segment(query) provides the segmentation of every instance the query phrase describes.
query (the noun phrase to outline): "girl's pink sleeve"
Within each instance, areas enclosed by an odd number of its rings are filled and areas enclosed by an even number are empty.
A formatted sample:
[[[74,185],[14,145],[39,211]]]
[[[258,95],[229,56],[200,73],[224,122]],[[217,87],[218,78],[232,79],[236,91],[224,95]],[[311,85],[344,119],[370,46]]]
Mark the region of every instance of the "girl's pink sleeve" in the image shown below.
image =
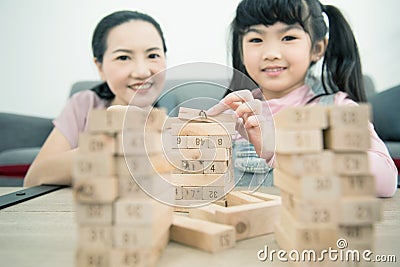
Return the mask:
[[[371,173],[375,176],[376,186],[376,192],[378,197],[392,197],[396,191],[397,185],[397,180],[398,172],[393,160],[390,155],[386,146],[382,140],[378,136],[376,132],[372,123],[369,123],[369,130],[371,138],[371,146],[368,152]],[[346,94],[340,92],[335,95],[335,105],[358,105],[353,100],[348,99]]]

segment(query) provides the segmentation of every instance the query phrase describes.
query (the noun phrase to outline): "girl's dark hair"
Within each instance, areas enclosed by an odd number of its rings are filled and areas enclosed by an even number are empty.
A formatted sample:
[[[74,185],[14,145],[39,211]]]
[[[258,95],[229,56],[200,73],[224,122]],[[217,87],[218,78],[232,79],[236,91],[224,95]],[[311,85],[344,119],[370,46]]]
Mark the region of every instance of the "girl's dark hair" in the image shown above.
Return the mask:
[[[104,54],[107,48],[107,40],[109,32],[115,27],[127,22],[134,20],[139,20],[151,23],[155,27],[159,34],[162,40],[164,53],[168,52],[167,51],[164,36],[162,30],[160,26],[151,16],[135,11],[123,10],[125,11],[118,11],[104,17],[97,25],[94,31],[92,39],[92,49],[93,55],[97,60],[98,62],[102,63]],[[110,100],[114,98],[115,96],[109,88],[106,82],[99,85],[91,89],[102,99]]]
[[[336,7],[328,5],[323,5],[317,0],[243,0],[237,8],[235,17],[231,24],[232,60],[232,66],[240,72],[234,72],[230,86],[230,90],[237,90],[246,88],[250,89],[254,89],[253,81],[248,74],[242,60],[242,44],[243,36],[250,26],[261,24],[267,26],[271,26],[277,22],[281,22],[289,25],[298,23],[310,36],[313,48],[317,41],[324,40],[328,32],[328,28],[325,23],[322,13],[325,12],[329,20],[329,42],[324,57],[322,68],[322,81],[324,90],[328,94],[332,94],[340,90],[347,93],[351,99],[357,102],[366,102],[360,58],[357,44],[351,28],[342,14]],[[246,75],[240,75],[241,72]]]

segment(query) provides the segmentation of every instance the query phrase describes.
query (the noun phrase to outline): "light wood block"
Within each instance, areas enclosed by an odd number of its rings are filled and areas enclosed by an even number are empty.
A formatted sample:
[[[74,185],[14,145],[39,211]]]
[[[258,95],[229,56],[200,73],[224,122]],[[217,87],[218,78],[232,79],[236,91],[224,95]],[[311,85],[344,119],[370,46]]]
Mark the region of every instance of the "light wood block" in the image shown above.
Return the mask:
[[[376,190],[375,177],[372,175],[353,175],[343,176],[343,174],[340,178],[341,186],[342,196],[346,197],[357,196],[376,196]]]
[[[281,196],[275,195],[259,192],[253,192],[245,191],[241,191],[241,192],[249,195],[260,199],[264,201],[274,201],[278,203],[281,203]]]
[[[80,153],[102,153],[111,155],[115,154],[116,148],[115,139],[114,135],[106,134],[91,134],[87,132],[84,132],[79,134],[79,138],[78,145]]]
[[[341,152],[349,152],[353,151],[358,152],[362,152],[368,150],[370,147],[371,138],[368,129],[353,128],[347,127],[349,128],[333,128],[325,131],[324,134],[325,147],[334,151]]]
[[[110,267],[112,266],[110,260],[110,254],[109,249],[103,249],[83,248],[78,248],[76,252],[75,259],[76,259],[75,264],[76,267]]]
[[[226,199],[228,207],[229,207],[246,204],[255,203],[259,203],[264,201],[260,199],[244,193],[239,191],[231,191],[226,195]]]
[[[365,225],[372,224],[380,220],[382,217],[381,205],[380,200],[373,196],[366,196],[361,197],[348,197],[340,199],[340,212],[338,218],[340,224],[345,225]]]
[[[202,199],[205,200],[219,200],[224,197],[224,196],[226,193],[226,188],[222,186],[205,186],[203,187],[202,188],[203,194]]]
[[[118,180],[115,178],[103,178],[99,177],[97,178],[93,178],[73,179],[73,189],[75,201],[82,203],[103,204],[112,203],[118,196]]]
[[[206,174],[221,174],[225,173],[230,169],[228,168],[232,168],[232,166],[229,166],[229,161],[204,161],[204,171],[202,171]]]
[[[290,193],[299,198],[310,199],[331,198],[335,197],[337,198],[341,196],[341,185],[339,177],[336,175],[312,175],[294,176],[286,173],[279,169],[274,169],[274,181],[275,185],[281,189]]]
[[[321,152],[323,149],[323,136],[321,130],[275,130],[275,152],[284,154],[291,153],[312,153]]]
[[[156,201],[150,198],[146,199],[136,199],[124,198],[120,198],[114,202],[114,224],[122,224],[143,225],[148,224],[157,219],[161,219],[164,215],[168,217],[168,213],[172,213],[173,211],[171,207]]]
[[[204,173],[204,161],[200,160],[180,160],[181,164],[179,166],[175,166],[178,168],[172,173],[183,174],[187,174]]]
[[[170,161],[177,166],[180,166],[181,160],[192,160],[215,161],[228,161],[232,159],[231,149],[221,148],[210,149],[204,148],[206,149],[178,149],[180,150],[173,149],[166,152],[166,158]]]
[[[179,111],[178,118],[182,120],[196,121],[207,122],[230,122],[235,123],[237,119],[234,113],[222,113],[215,116],[208,116],[207,114],[207,119],[204,115],[205,113],[206,112],[198,109],[187,108],[185,107],[180,107]]]
[[[232,139],[231,135],[226,135],[224,136],[208,136],[208,147],[211,148],[232,148]]]
[[[144,225],[120,224],[113,227],[113,239],[114,248],[119,249],[150,249],[157,245],[163,237],[170,227],[172,223],[172,212],[170,213],[168,212],[159,217],[155,220],[148,224]]]
[[[163,154],[153,154],[155,155],[143,156],[137,156],[117,157],[115,158],[116,170],[116,174],[119,176],[127,176],[142,177],[146,177],[151,176],[157,174],[168,173],[175,169],[175,166],[171,164]]]
[[[315,105],[317,106],[312,106],[290,107],[286,108],[274,115],[274,125],[277,130],[293,130],[302,129],[315,130],[319,130],[327,128],[328,124],[327,114],[326,107]]]
[[[331,128],[339,128],[343,127],[345,128],[349,127],[356,128],[361,128],[367,131],[369,123],[371,116],[371,108],[370,104],[363,103],[356,106],[329,106],[328,111],[329,124]]]
[[[205,148],[209,148],[209,138],[206,136],[186,136],[187,142],[187,148],[196,148],[200,149]]]
[[[276,153],[275,156],[276,168],[282,169],[285,172],[292,175],[297,175],[299,176],[304,174],[323,175],[332,174],[336,172],[334,167],[335,159],[335,155],[330,151],[326,150],[319,153],[301,154],[284,154]]]
[[[166,231],[164,235],[160,239],[155,246],[149,249],[133,249],[129,250],[121,249],[115,249],[111,250],[110,257],[111,266],[125,267],[129,267],[133,266],[138,267],[155,267],[158,260],[161,255],[163,250],[168,243],[169,239],[169,231]]]
[[[78,230],[78,247],[86,248],[103,249],[111,249],[113,245],[112,230],[112,225],[79,225]]]
[[[235,231],[232,226],[224,225],[202,220],[195,219],[182,216],[175,215],[173,221],[170,231],[170,239],[176,242],[186,245],[191,246],[210,252],[216,252],[230,248],[235,245]]]
[[[373,224],[368,224],[366,225],[351,225],[353,226],[345,225],[339,225],[338,228],[338,232],[340,237],[346,239],[349,245],[350,244],[373,244],[375,236],[375,228]]]
[[[216,222],[216,218],[215,216],[216,210],[220,210],[222,213],[226,207],[221,206],[216,204],[207,204],[209,205],[193,208],[189,210],[188,211],[188,216],[191,218],[209,221],[212,222]]]
[[[205,136],[209,135],[211,136],[215,135],[220,136],[227,135],[231,135],[235,134],[235,123],[174,123],[171,127],[171,134],[177,136]]]
[[[368,155],[366,152],[348,153],[337,153],[339,152],[335,153],[335,169],[337,173],[345,175],[357,175],[370,174],[370,171]]]
[[[119,155],[123,155],[127,156],[134,155],[142,155],[144,156],[154,154],[158,154],[163,152],[163,147],[161,135],[159,132],[148,132],[150,131],[142,132],[125,131],[121,134],[117,134],[116,143],[116,153]]]
[[[115,176],[116,172],[115,167],[114,158],[112,155],[105,153],[78,153],[73,160],[73,166],[72,173],[73,177],[78,179],[81,178],[88,178],[101,176],[102,177],[106,177]]]
[[[111,224],[113,219],[113,213],[112,204],[91,204],[75,203],[75,210],[76,208],[75,218],[76,222],[81,225],[91,225],[89,224],[104,225]]]
[[[196,186],[191,187],[187,186],[183,186],[182,189],[182,199],[185,200],[203,200],[203,187],[199,186],[195,187]]]
[[[172,138],[172,142],[171,148],[175,149],[184,148],[188,148],[187,142],[188,136],[171,136]]]

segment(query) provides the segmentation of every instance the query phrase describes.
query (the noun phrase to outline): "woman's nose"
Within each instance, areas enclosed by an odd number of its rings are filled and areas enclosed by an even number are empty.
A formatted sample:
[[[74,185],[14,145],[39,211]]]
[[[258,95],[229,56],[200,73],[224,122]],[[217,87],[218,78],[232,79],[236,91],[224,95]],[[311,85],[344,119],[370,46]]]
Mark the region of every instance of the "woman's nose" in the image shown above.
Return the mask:
[[[146,63],[142,62],[137,62],[137,63],[133,65],[133,70],[132,68],[131,76],[138,79],[145,79],[151,76],[151,72],[150,68]]]

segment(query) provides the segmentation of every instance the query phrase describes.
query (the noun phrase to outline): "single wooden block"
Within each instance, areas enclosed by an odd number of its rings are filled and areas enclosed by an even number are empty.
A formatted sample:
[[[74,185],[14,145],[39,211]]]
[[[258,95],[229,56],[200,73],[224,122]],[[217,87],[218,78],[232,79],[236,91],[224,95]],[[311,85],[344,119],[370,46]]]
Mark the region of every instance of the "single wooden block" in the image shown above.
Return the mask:
[[[88,225],[92,224],[101,225],[110,225],[113,219],[112,204],[85,204],[76,202],[75,205],[76,212],[75,217],[76,222],[80,225]]]
[[[367,128],[353,128],[347,127],[349,128],[334,128],[326,130],[324,134],[325,147],[332,150],[336,152],[349,152],[353,151],[358,152],[362,152],[368,150],[370,147],[371,139],[370,134]]]
[[[172,212],[162,216],[148,224],[144,225],[118,224],[120,225],[113,226],[113,239],[114,248],[119,249],[150,249],[157,245],[164,236],[170,227],[172,223]]]
[[[170,163],[163,154],[153,154],[155,155],[143,156],[135,156],[117,157],[115,158],[116,170],[116,174],[119,176],[124,176],[145,177],[154,175],[158,173],[168,173],[175,169],[175,166]]]
[[[200,173],[204,173],[204,161],[200,160],[182,160],[180,166],[175,166],[178,168],[172,173],[191,174]]]
[[[215,161],[228,161],[232,159],[231,149],[222,148],[218,148],[212,149],[204,148],[202,149],[174,149],[167,151],[165,151],[165,155],[167,159],[177,166],[180,166],[181,160],[192,160]]]
[[[202,198],[204,200],[219,200],[224,197],[224,196],[226,193],[225,187],[221,186],[205,186],[203,187],[202,188],[203,195]]]
[[[234,173],[229,172],[222,174],[175,174],[167,175],[163,176],[167,181],[177,186],[224,186],[231,183],[234,179],[233,174]]]
[[[106,153],[79,153],[73,158],[73,163],[72,176],[77,179],[82,178],[88,178],[102,176],[100,177],[115,176],[116,175],[114,156]]]
[[[332,174],[336,171],[334,168],[335,159],[335,155],[330,151],[326,150],[319,153],[299,154],[287,154],[275,153],[275,160],[276,164],[275,167],[281,169],[288,174],[295,175],[299,176],[305,174],[321,175]]]
[[[317,105],[313,106],[290,107],[286,108],[274,115],[274,125],[277,130],[295,130],[299,129],[318,130],[324,129],[328,127],[328,124],[326,107]]]
[[[173,211],[171,207],[156,201],[150,198],[146,199],[140,199],[120,198],[114,202],[114,223],[117,224],[145,225],[165,215],[168,216],[168,212],[172,214]]]
[[[160,239],[155,246],[149,249],[140,249],[142,248],[134,249],[112,249],[110,255],[110,266],[127,267],[135,266],[140,267],[154,267],[162,253],[163,249],[165,248],[168,243],[169,239],[169,231],[166,231],[164,235]]]
[[[229,161],[204,161],[204,168],[203,173],[208,174],[222,174],[227,172],[233,166],[229,166]]]
[[[82,178],[73,180],[73,189],[75,200],[82,203],[88,203],[105,204],[113,202],[118,196],[118,179],[114,178],[108,178],[97,177],[95,178]]]
[[[185,200],[203,200],[203,187],[199,186],[191,186],[193,187],[187,186],[182,186],[182,199]]]
[[[368,155],[366,152],[348,153],[341,153],[337,152],[336,154],[335,152],[335,169],[337,173],[345,175],[357,175],[370,174],[370,171]]]
[[[209,148],[209,138],[206,136],[186,136],[187,140],[187,148],[196,148],[200,149],[205,148]]]
[[[209,135],[211,136],[215,135],[220,136],[227,135],[231,135],[235,134],[235,123],[202,123],[176,123],[172,124],[171,129],[171,134],[177,136],[205,136]]]
[[[342,196],[346,197],[357,196],[376,196],[376,190],[375,177],[372,175],[365,174],[367,175],[345,175],[347,176],[342,175],[340,178],[341,186]]]
[[[232,148],[232,139],[231,135],[224,135],[222,136],[208,136],[208,147],[211,148]]]
[[[339,206],[337,205],[338,199],[336,198],[324,198],[312,200],[308,199],[296,198],[291,194],[281,189],[282,206],[292,215],[294,219],[300,223],[310,224],[327,225],[333,225],[338,223]]]
[[[239,191],[241,192],[249,195],[260,199],[264,201],[274,201],[278,203],[281,203],[281,196],[270,194],[259,192]]]
[[[97,249],[111,249],[113,245],[112,230],[112,225],[79,225],[78,230],[78,247],[81,247]]]
[[[339,177],[336,175],[312,175],[294,176],[286,173],[281,170],[276,168],[274,171],[274,184],[281,189],[290,193],[299,198],[312,199],[326,198],[341,197],[341,185]]]
[[[285,208],[281,208],[281,220],[275,224],[275,236],[278,243],[281,248],[290,250],[295,249],[299,250],[310,249],[320,250],[329,248],[330,247],[335,248],[338,237],[338,230],[336,225],[302,223],[297,221],[293,217]]]
[[[207,122],[228,122],[235,123],[237,119],[234,113],[222,113],[215,116],[210,116],[206,114],[204,110],[195,109],[184,107],[180,107],[179,111],[178,118],[182,120],[196,121]]]
[[[235,245],[235,231],[233,227],[227,225],[219,224],[207,221],[190,218],[182,216],[175,215],[173,221],[170,231],[170,239],[176,242],[186,245],[191,246],[210,252],[216,252],[230,248]]]
[[[159,154],[163,152],[163,145],[161,135],[159,132],[148,132],[150,131],[143,132],[125,131],[121,134],[117,134],[116,143],[116,153],[119,155],[131,156],[132,155],[140,155],[144,156],[154,154]]]
[[[111,155],[115,154],[116,148],[115,139],[114,135],[106,134],[91,134],[87,132],[84,132],[79,134],[79,140],[78,145],[80,153],[102,153]]]
[[[275,152],[282,153],[282,154],[289,153],[311,153],[322,152],[323,148],[323,138],[321,130],[275,130]]]
[[[353,225],[370,224],[374,223],[378,221],[383,217],[382,214],[380,199],[378,199],[374,196],[364,196],[360,197],[348,197],[340,199],[340,212],[338,218],[340,224],[345,225]]]
[[[149,197],[141,188],[133,178],[129,176],[120,176],[118,177],[119,187],[119,197],[125,198],[142,199],[146,199]]]
[[[182,186],[175,186],[175,200],[182,200],[183,198],[183,190]]]
[[[371,116],[371,105],[366,103],[355,106],[348,106],[350,105],[342,106],[329,106],[328,111],[329,124],[331,128],[339,128],[343,127],[345,128],[349,127],[354,128],[361,128],[367,130]]]
[[[223,211],[226,207],[221,206],[216,204],[207,204],[209,205],[193,208],[189,210],[188,211],[188,216],[191,218],[209,221],[212,222],[216,222],[216,220],[215,216],[216,210],[220,210]]]
[[[122,131],[124,118],[124,113],[118,116],[115,112],[108,112],[105,110],[101,110],[97,109],[95,110],[91,110],[88,115],[88,121],[87,128],[90,133],[114,133]]]
[[[228,207],[230,207],[240,205],[253,203],[257,203],[264,202],[264,201],[260,199],[244,193],[239,191],[231,191],[226,195],[226,199]]]
[[[372,224],[367,224],[365,225],[339,225],[338,228],[338,232],[340,237],[346,239],[346,241],[350,244],[372,244],[374,241],[375,236],[374,225]]]
[[[110,261],[110,254],[109,249],[104,249],[88,248],[82,247],[84,248],[78,248],[76,251],[75,259],[76,257],[75,266],[78,267],[109,267],[113,266]]]

